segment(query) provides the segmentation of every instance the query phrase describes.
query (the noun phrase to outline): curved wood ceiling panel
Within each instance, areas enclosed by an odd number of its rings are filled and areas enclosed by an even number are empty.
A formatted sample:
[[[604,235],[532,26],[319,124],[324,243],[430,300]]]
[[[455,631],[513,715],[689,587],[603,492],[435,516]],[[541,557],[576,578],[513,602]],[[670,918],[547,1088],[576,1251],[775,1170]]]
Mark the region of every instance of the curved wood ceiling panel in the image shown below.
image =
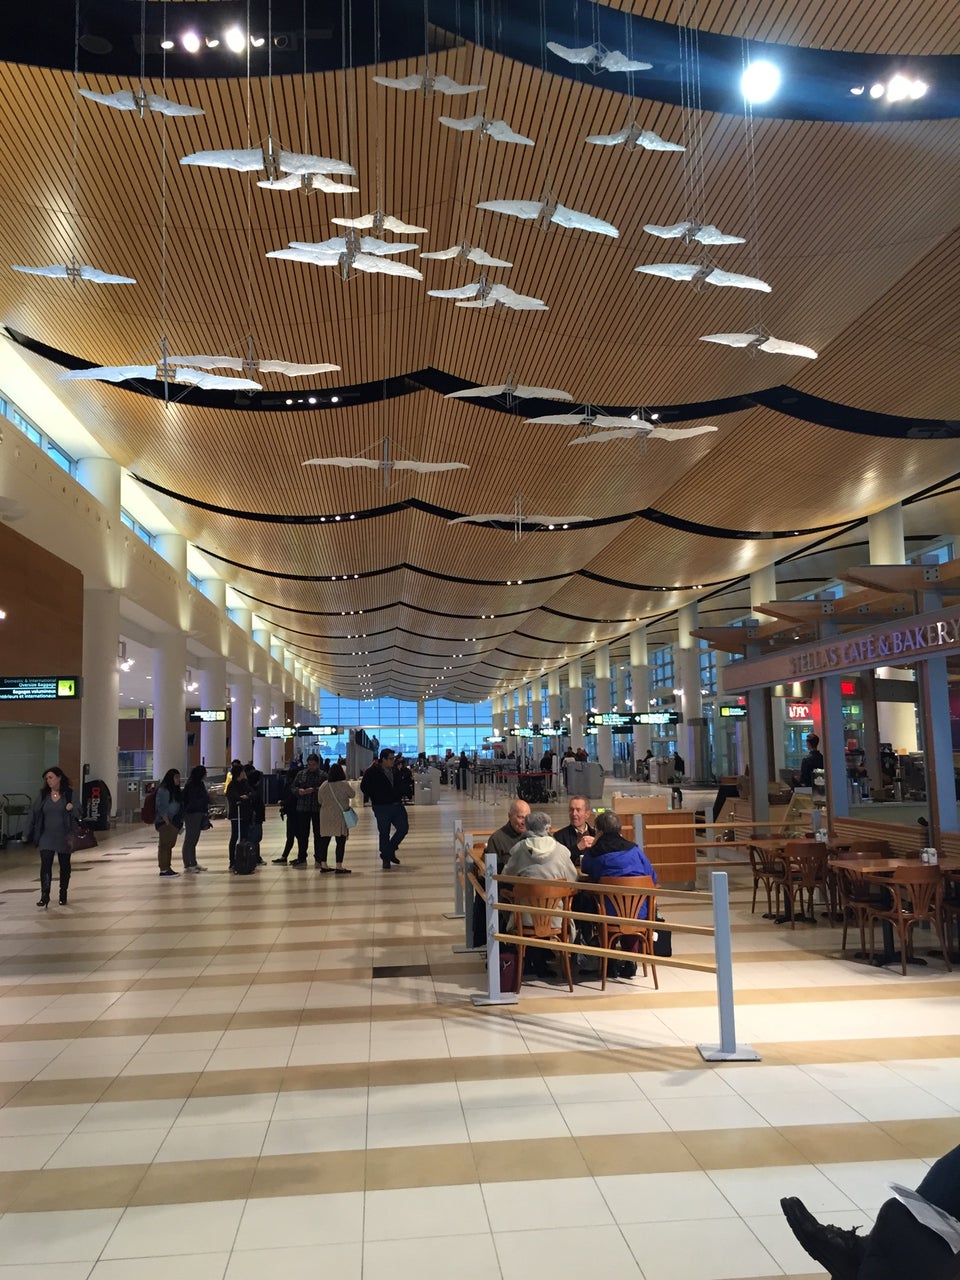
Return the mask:
[[[165,336],[171,354],[245,354],[251,336],[257,357],[340,364],[342,372],[299,381],[268,373],[259,379],[281,409],[208,406],[177,385],[168,404],[104,383],[57,383],[58,367],[35,353],[22,355],[121,465],[188,501],[149,492],[163,513],[214,561],[318,677],[345,688],[368,671],[349,637],[376,629],[375,690],[412,696],[441,678],[449,696],[474,698],[511,678],[620,636],[696,597],[692,584],[733,581],[824,536],[733,538],[845,524],[941,480],[957,469],[955,440],[908,438],[913,418],[957,419],[956,360],[960,329],[960,153],[955,120],[846,124],[700,114],[638,96],[554,72],[469,43],[432,55],[433,70],[488,87],[474,98],[428,98],[375,85],[370,67],[265,78],[156,81],[146,87],[204,108],[204,116],[179,120],[117,112],[74,98],[72,74],[0,63],[0,124],[8,161],[0,201],[0,264],[81,261],[136,276],[136,286],[68,285],[0,270],[0,320],[11,329],[90,363],[153,363]],[[735,37],[882,54],[955,53],[955,16],[930,0],[848,7],[762,0],[734,9],[715,0],[679,7],[654,1],[610,6]],[[682,442],[569,444],[589,427],[529,425],[502,403],[449,400],[432,390],[320,408],[314,398],[427,369],[475,384],[519,381],[563,389],[574,398],[558,412],[600,405],[667,408],[781,388],[771,403],[675,424],[715,423],[718,431]],[[430,228],[402,239],[433,252],[466,241],[515,264],[487,278],[547,301],[548,312],[464,309],[427,294],[481,279],[472,264],[400,255],[424,274],[422,282],[266,259],[270,250],[340,234],[331,219],[379,210]],[[268,137],[288,149],[340,158],[356,166],[358,195],[267,191],[250,175],[179,164],[193,150],[261,145]],[[634,273],[641,263],[699,260],[699,249],[643,231],[693,214],[749,240],[703,254],[710,263],[770,280],[773,293],[704,288]],[[410,508],[350,522],[350,514],[415,499],[453,514],[510,513],[519,494],[526,513],[646,518],[552,533],[447,523],[445,516]],[[617,239],[477,210],[480,200],[547,196],[615,224]],[[904,421],[899,435],[867,435],[860,417],[842,431],[786,415],[788,390]],[[380,457],[386,436],[394,459],[468,462],[469,470],[413,476],[302,465],[312,456]],[[756,329],[818,349],[814,362],[700,342],[703,334]],[[612,133],[630,123],[693,146],[685,155],[587,145],[586,135]],[[536,140],[533,148],[457,133],[436,120],[481,112]],[[954,494],[910,514],[923,525],[958,528]],[[306,526],[239,519],[225,512],[344,518]],[[709,603],[714,614],[742,606],[739,587]],[[421,57],[381,66],[395,77],[421,70]],[[91,74],[82,84],[111,93],[119,79]]]

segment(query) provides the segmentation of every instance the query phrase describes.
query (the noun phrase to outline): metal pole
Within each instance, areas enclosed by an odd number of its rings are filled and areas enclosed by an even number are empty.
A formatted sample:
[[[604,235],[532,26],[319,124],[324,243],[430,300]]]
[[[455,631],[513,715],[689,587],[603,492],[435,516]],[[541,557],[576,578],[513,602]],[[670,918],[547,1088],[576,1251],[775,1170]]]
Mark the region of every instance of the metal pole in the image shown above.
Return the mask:
[[[736,1041],[729,904],[728,877],[726,871],[712,871],[711,876],[713,903],[715,955],[717,968],[717,988],[720,1034],[720,1045],[698,1045],[698,1050],[705,1061],[760,1061],[760,1055],[749,1045],[738,1046]]]
[[[473,841],[472,833],[464,833],[463,840],[463,886],[464,908],[463,914],[464,924],[464,940],[462,944],[453,945],[452,951],[457,954],[478,952],[484,949],[483,945],[475,946],[473,942],[473,925],[475,893],[470,877],[470,865],[468,861],[468,851],[472,849]]]
[[[495,908],[498,886],[495,878],[498,872],[496,852],[488,849],[485,859],[485,871],[488,991],[486,995],[474,995],[471,1002],[477,1006],[515,1004],[519,1001],[515,993],[502,993],[500,987],[500,976],[499,943],[496,936],[499,930],[498,913]]]
[[[443,914],[446,919],[459,919],[464,917],[464,891],[461,879],[461,865],[463,865],[463,873],[465,878],[465,850],[463,826],[461,819],[456,819],[454,829],[454,855],[453,862],[454,884],[454,908],[452,912]]]

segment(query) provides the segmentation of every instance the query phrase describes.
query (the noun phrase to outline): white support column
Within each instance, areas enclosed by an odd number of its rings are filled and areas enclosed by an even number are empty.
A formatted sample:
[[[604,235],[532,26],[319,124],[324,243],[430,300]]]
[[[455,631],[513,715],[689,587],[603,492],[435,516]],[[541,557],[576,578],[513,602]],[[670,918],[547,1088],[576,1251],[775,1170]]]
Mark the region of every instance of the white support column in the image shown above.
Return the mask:
[[[184,683],[186,666],[186,638],[182,632],[163,632],[156,635],[153,650],[153,772],[155,778],[161,779],[169,768],[176,768],[184,775],[187,762]]]
[[[227,708],[228,704],[226,685],[226,660],[221,656],[213,655],[206,659],[199,675],[201,707],[209,709]],[[201,761],[211,773],[223,772],[229,763],[226,747],[226,721],[215,723],[200,723]]]
[[[501,737],[505,736],[505,724],[504,699],[502,695],[494,695],[492,701],[492,719],[493,735]]]
[[[254,691],[253,727],[269,725],[270,692],[269,688],[259,683],[255,683]],[[271,766],[271,740],[267,738],[254,736],[252,758],[256,769],[262,773],[269,773]]]
[[[425,712],[425,703],[423,698],[417,700],[417,745],[418,755],[422,753],[426,753],[426,735]]]
[[[678,726],[678,749],[686,764],[686,777],[703,782],[709,777],[709,762],[706,758],[706,739],[702,709],[699,658],[699,642],[689,633],[698,626],[698,609],[695,601],[678,609],[678,640],[676,654],[676,677],[681,690],[680,703],[684,722]]]
[[[901,565],[905,563],[905,544],[902,506],[898,503],[886,509],[870,515],[867,521],[870,563],[874,565]]]
[[[272,771],[282,768],[285,763],[285,743],[283,739],[270,739],[270,764]],[[282,690],[274,689],[271,696],[270,715],[269,723],[276,725],[283,725],[283,706],[284,702]]]
[[[752,615],[763,621],[769,621],[769,616],[755,613],[757,606],[774,601],[776,597],[777,588],[776,579],[776,564],[770,564],[751,573],[749,581],[750,591],[750,604]]]
[[[595,696],[598,713],[609,712],[612,707],[610,663],[610,652],[609,645],[602,645],[595,652]],[[613,773],[612,733],[609,727],[600,727],[597,736],[597,758],[606,776]]]
[[[119,677],[118,660],[120,627],[119,594],[111,589],[104,591],[85,589],[83,595],[83,692],[81,710],[81,760],[84,766],[89,766],[87,777],[104,781],[112,796],[115,808],[119,807],[118,786],[118,731]]]
[[[209,578],[201,581],[201,590],[204,596],[212,602],[222,614],[226,614],[226,583],[220,578]]]
[[[252,758],[252,707],[253,683],[251,675],[247,672],[230,676],[231,704],[231,739],[230,746],[231,758],[240,759],[244,764]]]
[[[547,675],[548,715],[550,723],[550,729],[552,734],[554,723],[560,720],[561,712],[560,679],[560,669],[553,669]],[[562,755],[562,741],[559,748]]]
[[[103,529],[104,569],[107,582],[111,587],[122,588],[126,586],[125,561],[121,538],[122,526],[120,521],[122,468],[111,458],[91,457],[79,459],[77,465],[77,480],[104,508],[111,523],[111,533]]]
[[[630,634],[630,663],[632,696],[635,712],[649,711],[650,683],[647,636],[646,626]],[[640,725],[635,728],[633,736],[634,760],[636,765],[642,761],[651,746],[651,731],[649,725]]]
[[[575,751],[584,745],[584,728],[583,721],[585,713],[585,694],[582,685],[582,664],[580,658],[575,658],[570,660],[567,668],[568,674],[570,745]]]
[[[186,583],[187,565],[187,541],[183,535],[175,533],[163,533],[155,535],[154,544],[154,549],[177,573],[182,580]]]

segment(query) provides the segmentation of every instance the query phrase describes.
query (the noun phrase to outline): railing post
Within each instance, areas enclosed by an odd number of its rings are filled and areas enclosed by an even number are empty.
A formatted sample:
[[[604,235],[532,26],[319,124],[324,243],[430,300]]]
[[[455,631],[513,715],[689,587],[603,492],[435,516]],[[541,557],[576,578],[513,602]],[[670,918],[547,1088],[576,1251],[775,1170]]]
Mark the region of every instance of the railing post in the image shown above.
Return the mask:
[[[706,1062],[760,1061],[760,1055],[749,1045],[738,1046],[736,1040],[732,964],[732,952],[729,905],[728,877],[726,871],[712,871],[711,875],[717,984],[720,1036],[720,1045],[698,1045],[698,1050]]]
[[[453,860],[454,880],[454,907],[452,912],[443,914],[445,919],[459,919],[464,917],[464,890],[461,875],[465,876],[465,851],[464,836],[462,820],[456,819],[454,829],[454,856]]]
[[[475,946],[473,940],[473,928],[474,906],[476,895],[470,877],[471,867],[468,861],[468,851],[472,849],[473,843],[472,833],[463,833],[463,855],[464,940],[462,944],[456,944],[451,948],[455,954],[474,953],[484,950],[484,945]]]
[[[501,993],[500,976],[499,943],[496,936],[499,930],[499,914],[493,905],[497,902],[498,884],[495,878],[498,872],[496,853],[488,848],[485,859],[485,880],[487,951],[487,995],[472,995],[472,1003],[477,1006],[516,1004],[519,1000],[515,993]]]

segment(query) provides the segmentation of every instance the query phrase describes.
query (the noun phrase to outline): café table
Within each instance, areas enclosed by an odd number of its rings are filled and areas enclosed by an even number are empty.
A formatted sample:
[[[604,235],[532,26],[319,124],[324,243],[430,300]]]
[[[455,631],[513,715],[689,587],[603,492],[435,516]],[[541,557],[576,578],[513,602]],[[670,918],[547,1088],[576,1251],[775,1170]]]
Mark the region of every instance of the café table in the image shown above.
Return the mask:
[[[879,857],[856,859],[834,858],[830,860],[830,867],[843,870],[856,877],[879,875],[892,872],[900,868],[915,868],[922,865],[917,858]],[[886,921],[882,921],[883,951],[873,962],[878,968],[901,961],[900,953],[894,950],[892,926]],[[906,957],[906,963],[925,968],[927,960],[917,957]],[[945,870],[950,869],[958,860],[953,858],[949,858],[938,864]],[[854,959],[869,959],[869,953],[857,952]]]

